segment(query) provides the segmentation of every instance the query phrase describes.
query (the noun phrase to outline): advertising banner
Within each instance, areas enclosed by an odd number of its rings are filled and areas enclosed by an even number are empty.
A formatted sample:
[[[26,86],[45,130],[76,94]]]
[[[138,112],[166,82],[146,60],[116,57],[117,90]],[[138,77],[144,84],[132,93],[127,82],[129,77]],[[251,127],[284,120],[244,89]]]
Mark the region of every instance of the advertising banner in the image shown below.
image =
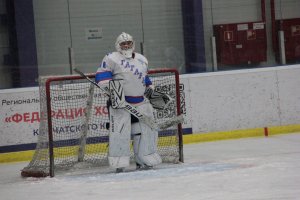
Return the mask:
[[[0,91],[0,123],[0,147],[5,146],[36,142],[36,137],[38,133],[39,123],[39,95],[38,88],[24,88],[26,89],[4,90]]]
[[[5,90],[0,90],[0,100],[1,104],[0,115],[0,153],[1,153],[34,149],[39,133],[39,127],[42,116],[40,114],[40,103],[39,90],[38,86],[33,88],[25,88]],[[68,123],[68,116],[71,117],[70,120],[74,126],[62,125],[59,127],[53,127],[53,131],[56,133],[69,133],[77,129],[75,117],[80,114],[79,111],[83,110],[84,105],[74,108],[60,109],[57,110],[53,109],[52,114],[54,119],[59,118],[64,118],[64,122]],[[192,126],[190,118],[187,114],[191,111],[186,102],[189,102],[188,85],[188,79],[180,80],[180,104],[181,112],[184,116],[184,121],[182,125],[183,129],[183,134],[188,134],[192,133]],[[93,106],[92,114],[97,116],[103,114],[103,113],[107,115],[107,111],[103,110],[103,106],[97,106]],[[62,101],[70,101],[75,98],[73,93],[71,98],[62,98]],[[93,122],[91,122],[91,126],[93,129],[96,125],[101,128],[103,126]],[[53,95],[53,101],[58,101],[59,97]]]

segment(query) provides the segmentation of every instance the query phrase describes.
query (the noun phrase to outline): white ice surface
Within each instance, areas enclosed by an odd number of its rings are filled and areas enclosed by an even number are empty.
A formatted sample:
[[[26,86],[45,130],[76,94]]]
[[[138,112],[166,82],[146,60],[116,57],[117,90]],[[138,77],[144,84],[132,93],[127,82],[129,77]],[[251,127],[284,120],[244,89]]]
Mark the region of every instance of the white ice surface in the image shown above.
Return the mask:
[[[79,170],[57,175],[53,178],[20,178],[20,170],[28,163],[0,164],[0,200],[7,200],[70,200],[112,200],[116,199],[121,200],[125,199],[132,200],[174,200],[178,199],[195,200],[290,200],[300,200],[300,134],[293,134],[273,136],[266,138],[252,138],[184,145],[185,164],[162,165],[153,170],[122,173],[118,174],[110,173],[101,174],[98,170]]]

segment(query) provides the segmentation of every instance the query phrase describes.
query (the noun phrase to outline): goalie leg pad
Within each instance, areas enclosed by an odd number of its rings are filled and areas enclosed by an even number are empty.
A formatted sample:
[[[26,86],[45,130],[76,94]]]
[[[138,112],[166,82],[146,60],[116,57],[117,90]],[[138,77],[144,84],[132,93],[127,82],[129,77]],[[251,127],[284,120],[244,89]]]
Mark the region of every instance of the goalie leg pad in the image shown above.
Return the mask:
[[[147,125],[141,122],[136,123],[141,128],[138,130],[141,130],[141,134],[134,134],[133,142],[133,146],[136,162],[140,165],[153,166],[161,163],[162,162],[161,158],[157,152],[157,147],[158,133],[156,130],[152,129]],[[152,115],[153,111],[153,110],[152,106],[148,103],[140,106],[139,105],[140,110],[144,112]]]
[[[109,137],[109,146],[108,157],[109,165],[113,168],[120,168],[129,166],[130,156],[130,135],[131,131],[130,114],[124,110],[122,109],[110,109],[110,125],[109,130],[110,128]]]
[[[135,157],[136,163],[137,163],[142,166],[146,165],[147,166],[154,166],[159,164],[162,162],[161,158],[157,152],[156,144],[155,135],[152,135],[155,137],[145,137],[147,136],[151,136],[146,134],[143,134],[139,135],[135,135],[134,138],[134,147],[133,145]],[[149,133],[152,134],[154,133]]]
[[[131,124],[131,131],[132,135],[140,134],[142,132],[141,127],[139,122]]]

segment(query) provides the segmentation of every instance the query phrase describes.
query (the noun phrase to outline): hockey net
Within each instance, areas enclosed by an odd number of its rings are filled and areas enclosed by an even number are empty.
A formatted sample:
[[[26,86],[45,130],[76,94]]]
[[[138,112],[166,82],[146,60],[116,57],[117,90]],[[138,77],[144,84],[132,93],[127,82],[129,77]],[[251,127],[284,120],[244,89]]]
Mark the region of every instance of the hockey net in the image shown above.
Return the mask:
[[[107,105],[106,105],[108,97],[99,89],[82,77],[74,75],[64,76],[40,77],[40,114],[41,118],[38,139],[35,152],[31,161],[21,172],[22,177],[42,177],[49,176],[53,177],[56,171],[70,169],[75,165],[79,163],[87,163],[93,166],[108,166],[108,145],[109,133],[108,128],[109,122]],[[167,94],[175,99],[174,103],[169,104],[164,110],[155,110],[155,117],[156,121],[161,123],[174,117],[180,114],[179,73],[175,70],[171,69],[149,70],[149,75],[156,91],[162,92]],[[174,163],[183,162],[182,139],[182,135],[181,124],[177,124],[167,129],[159,131],[158,152],[161,155],[163,162],[169,162]],[[88,77],[94,79],[95,74],[89,74]],[[131,155],[133,161],[133,151]]]

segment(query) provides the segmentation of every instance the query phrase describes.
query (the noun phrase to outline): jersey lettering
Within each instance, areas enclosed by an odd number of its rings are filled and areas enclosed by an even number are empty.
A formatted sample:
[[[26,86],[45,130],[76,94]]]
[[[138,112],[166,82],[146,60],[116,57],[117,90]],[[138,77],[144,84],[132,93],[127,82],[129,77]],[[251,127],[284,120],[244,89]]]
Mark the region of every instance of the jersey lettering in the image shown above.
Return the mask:
[[[103,60],[98,70],[97,69],[97,74],[103,74],[104,72],[111,71],[111,79],[121,79],[125,80],[124,85],[124,90],[127,96],[142,96],[144,93],[144,88],[148,81],[144,79],[147,74],[147,60],[141,55],[137,54],[135,58],[131,59],[125,59],[119,52],[114,52],[107,55]],[[134,81],[131,83],[127,85],[127,81]]]
[[[130,68],[130,66],[129,62],[126,62],[125,68]]]
[[[134,75],[137,75],[139,79],[141,79],[143,74],[143,73],[138,71],[138,69],[136,69],[134,73]]]
[[[105,69],[106,67],[106,62],[104,60],[101,65],[101,67]]]

